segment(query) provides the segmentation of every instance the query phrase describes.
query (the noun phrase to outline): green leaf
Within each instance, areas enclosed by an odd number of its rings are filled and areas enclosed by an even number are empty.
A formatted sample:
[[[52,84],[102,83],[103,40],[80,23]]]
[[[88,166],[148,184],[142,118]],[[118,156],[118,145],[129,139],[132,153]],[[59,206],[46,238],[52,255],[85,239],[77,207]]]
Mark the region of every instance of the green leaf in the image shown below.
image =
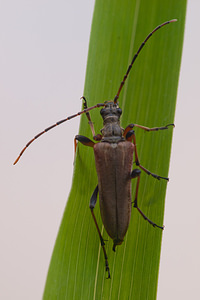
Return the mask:
[[[90,106],[109,100],[113,100],[129,64],[140,45],[149,33],[158,25],[171,19],[177,18],[178,22],[167,25],[157,31],[150,39],[144,47],[135,62],[119,98],[119,104],[123,111],[120,124],[125,128],[130,122],[150,127],[161,126],[174,122],[174,116],[182,47],[186,6],[186,1],[180,0],[149,1],[117,0],[96,0],[91,33],[84,94]],[[98,235],[89,208],[89,200],[97,184],[97,179],[92,148],[79,144],[77,149],[72,187],[53,252],[46,283],[43,299],[144,299],[156,299],[162,232],[159,228],[154,228],[142,218],[138,211],[133,208],[130,225],[122,245],[116,247],[116,254],[112,250],[112,241],[103,228],[98,202],[94,210],[99,226],[106,241],[106,247],[111,275],[111,280],[106,279],[105,262]],[[141,165],[155,173],[167,177],[168,173],[173,128],[169,126],[168,130],[153,132],[145,132],[139,128],[135,129],[138,153]],[[158,181],[142,171],[138,199],[138,206],[150,219],[159,225],[163,224],[165,197],[167,182],[163,180]],[[96,131],[98,134],[103,125],[98,108],[90,112]],[[80,126],[80,134],[93,138],[90,130],[86,116],[82,115]],[[135,181],[133,179],[133,198],[135,194]]]

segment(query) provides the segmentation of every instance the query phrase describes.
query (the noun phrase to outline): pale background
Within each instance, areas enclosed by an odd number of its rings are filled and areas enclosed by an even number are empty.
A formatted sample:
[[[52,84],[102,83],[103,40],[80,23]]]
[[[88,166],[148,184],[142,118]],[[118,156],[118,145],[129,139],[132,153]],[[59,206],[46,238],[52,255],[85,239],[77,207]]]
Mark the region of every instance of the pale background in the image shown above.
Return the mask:
[[[21,0],[1,1],[0,8],[0,93],[1,105],[0,118],[1,138],[0,157],[1,161],[0,234],[0,299],[41,300],[49,263],[58,230],[70,188],[73,168],[73,137],[78,131],[79,117],[46,134],[29,148],[17,166],[11,166],[21,149],[34,135],[55,122],[79,111],[81,107],[80,97],[83,92],[89,37],[94,1],[57,1],[37,0],[33,1]],[[158,300],[179,299],[198,299],[200,292],[199,282],[200,250],[199,214],[200,210],[199,171],[199,123],[200,103],[199,99],[200,47],[199,35],[200,1],[190,0],[188,4],[185,38],[178,97],[172,153],[165,213],[165,227],[162,250],[158,296]]]

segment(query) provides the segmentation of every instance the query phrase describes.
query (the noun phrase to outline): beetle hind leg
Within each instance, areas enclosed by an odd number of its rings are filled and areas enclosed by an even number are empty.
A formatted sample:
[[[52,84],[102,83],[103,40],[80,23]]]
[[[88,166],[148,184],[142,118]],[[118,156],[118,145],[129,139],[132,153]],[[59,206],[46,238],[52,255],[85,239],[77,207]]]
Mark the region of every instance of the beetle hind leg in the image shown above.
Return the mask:
[[[94,191],[90,200],[90,208],[91,212],[95,225],[97,229],[100,240],[104,255],[105,261],[106,272],[108,272],[108,276],[107,279],[111,278],[110,275],[110,271],[109,267],[107,254],[105,248],[105,243],[100,231],[96,218],[94,214],[93,210],[95,206],[97,201],[98,189],[98,184]]]
[[[137,176],[137,180],[136,191],[135,198],[133,202],[133,206],[137,209],[144,219],[148,221],[153,227],[157,227],[161,229],[164,229],[164,226],[160,226],[155,223],[148,218],[147,217],[141,210],[138,206],[137,201],[139,187],[140,179],[140,175],[141,171],[138,169],[134,169],[131,173],[131,178],[136,178]]]

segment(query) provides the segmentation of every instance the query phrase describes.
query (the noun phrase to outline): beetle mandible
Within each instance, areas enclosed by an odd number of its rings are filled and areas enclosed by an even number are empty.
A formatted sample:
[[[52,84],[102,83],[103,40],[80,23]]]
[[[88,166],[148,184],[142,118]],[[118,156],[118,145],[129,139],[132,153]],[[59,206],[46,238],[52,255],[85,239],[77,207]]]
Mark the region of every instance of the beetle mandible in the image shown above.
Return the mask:
[[[98,184],[95,189],[90,200],[90,210],[97,229],[104,255],[107,274],[110,279],[110,273],[107,254],[105,248],[105,243],[100,231],[96,218],[93,211],[97,201],[97,197],[99,192],[100,211],[103,224],[108,234],[113,240],[113,251],[115,251],[116,246],[122,243],[126,234],[130,220],[132,203],[131,196],[131,179],[137,178],[136,191],[133,206],[137,209],[144,219],[148,221],[153,227],[164,228],[151,221],[138,207],[137,199],[141,172],[138,168],[157,179],[169,180],[168,178],[157,175],[151,172],[142,166],[139,161],[137,151],[135,134],[133,128],[137,127],[146,131],[166,130],[170,126],[174,126],[174,124],[169,124],[165,126],[150,128],[136,124],[129,124],[124,130],[120,125],[120,118],[122,111],[118,104],[117,100],[134,62],[143,47],[151,36],[159,29],[165,25],[178,20],[174,19],[163,23],[155,28],[145,39],[134,56],[121,83],[117,93],[113,101],[107,101],[95,105],[91,107],[87,107],[87,100],[82,96],[84,109],[77,113],[62,120],[47,128],[38,134],[26,144],[13,164],[16,164],[26,149],[32,142],[43,134],[66,121],[85,113],[93,135],[93,139],[98,142],[96,143],[84,136],[76,135],[75,140],[75,153],[78,141],[84,145],[92,147],[94,151],[95,161],[98,180]],[[103,119],[103,129],[101,129],[101,134],[96,135],[89,111],[99,107],[103,107],[100,112]],[[132,171],[133,155],[135,155],[135,161],[137,168]]]

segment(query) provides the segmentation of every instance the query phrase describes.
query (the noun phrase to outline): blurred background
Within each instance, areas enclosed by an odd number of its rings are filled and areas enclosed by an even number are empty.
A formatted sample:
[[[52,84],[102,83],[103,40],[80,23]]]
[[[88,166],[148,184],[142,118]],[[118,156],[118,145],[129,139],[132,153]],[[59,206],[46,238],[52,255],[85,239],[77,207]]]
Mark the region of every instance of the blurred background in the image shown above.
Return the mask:
[[[74,147],[73,140],[78,131],[79,118],[70,121],[46,134],[30,147],[16,166],[12,165],[21,150],[30,139],[49,125],[81,110],[80,98],[83,93],[88,47],[94,0],[60,1],[56,2],[44,0],[27,1],[23,0],[1,1],[0,8],[0,99],[1,103],[0,120],[1,141],[0,152],[1,165],[0,214],[0,235],[1,239],[0,256],[0,299],[41,299],[51,256],[72,180]],[[200,292],[199,284],[200,254],[199,213],[200,208],[198,183],[199,179],[199,121],[200,105],[199,96],[200,44],[198,31],[199,27],[200,1],[193,0],[188,2],[183,53],[179,85],[171,161],[166,203],[163,239],[158,290],[158,299],[196,299]]]

